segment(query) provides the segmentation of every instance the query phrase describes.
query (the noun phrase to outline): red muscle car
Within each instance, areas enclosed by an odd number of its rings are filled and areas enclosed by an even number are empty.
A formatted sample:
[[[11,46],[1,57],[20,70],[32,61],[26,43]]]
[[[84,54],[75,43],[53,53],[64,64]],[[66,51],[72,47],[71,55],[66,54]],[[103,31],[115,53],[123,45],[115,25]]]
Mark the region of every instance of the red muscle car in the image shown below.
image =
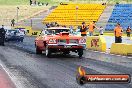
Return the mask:
[[[80,36],[76,36],[76,35],[70,33],[69,28],[59,27],[53,27],[45,29],[41,32],[41,35],[36,38],[35,41],[36,50],[36,54],[42,54],[42,51],[45,51],[46,56],[49,57],[50,57],[52,53],[61,52],[64,54],[69,54],[70,52],[70,51],[78,53],[79,57],[82,57],[83,53],[83,48],[85,44],[86,46],[86,39],[84,39],[84,38]]]

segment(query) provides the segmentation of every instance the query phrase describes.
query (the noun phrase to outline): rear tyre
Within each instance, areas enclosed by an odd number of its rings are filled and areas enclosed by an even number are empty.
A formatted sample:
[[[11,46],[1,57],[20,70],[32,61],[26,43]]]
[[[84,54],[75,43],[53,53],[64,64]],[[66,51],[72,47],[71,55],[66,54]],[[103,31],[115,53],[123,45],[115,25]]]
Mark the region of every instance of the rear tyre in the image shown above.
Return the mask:
[[[36,54],[42,54],[42,50],[40,50],[36,45]]]
[[[46,52],[45,53],[48,58],[52,57],[51,56],[51,51],[47,46],[46,48]]]
[[[81,58],[83,54],[83,49],[79,49],[78,52],[79,58]]]

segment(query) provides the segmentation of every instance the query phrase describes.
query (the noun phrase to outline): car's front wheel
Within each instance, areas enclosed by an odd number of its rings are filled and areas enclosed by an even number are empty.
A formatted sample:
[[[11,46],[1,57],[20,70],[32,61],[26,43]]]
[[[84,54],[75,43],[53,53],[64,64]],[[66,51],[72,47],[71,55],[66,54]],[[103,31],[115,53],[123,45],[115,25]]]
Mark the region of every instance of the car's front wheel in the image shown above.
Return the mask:
[[[47,57],[51,57],[51,51],[47,46],[46,49],[45,53]]]
[[[42,50],[40,50],[36,45],[36,54],[42,54]]]
[[[79,58],[81,58],[83,54],[83,49],[79,49],[78,52]]]

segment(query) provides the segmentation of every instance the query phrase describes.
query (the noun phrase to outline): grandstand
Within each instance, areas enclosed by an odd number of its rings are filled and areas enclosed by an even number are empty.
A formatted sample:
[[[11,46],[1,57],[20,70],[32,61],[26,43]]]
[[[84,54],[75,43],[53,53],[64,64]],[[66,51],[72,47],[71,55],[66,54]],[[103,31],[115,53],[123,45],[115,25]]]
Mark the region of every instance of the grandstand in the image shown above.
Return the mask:
[[[106,26],[106,30],[110,31],[114,29],[116,23],[120,23],[123,29],[126,30],[127,27],[130,26],[132,27],[132,4],[116,4],[110,17]]]
[[[55,9],[53,10],[51,14],[50,14],[45,18],[44,18],[43,22],[45,23],[49,22],[53,22],[55,21],[61,25],[71,26],[70,25],[76,26],[81,25],[81,24],[84,20],[86,23],[87,24],[88,24],[93,21],[98,21],[98,20],[100,16],[104,10],[106,6],[101,4],[68,4],[66,5],[60,5]]]

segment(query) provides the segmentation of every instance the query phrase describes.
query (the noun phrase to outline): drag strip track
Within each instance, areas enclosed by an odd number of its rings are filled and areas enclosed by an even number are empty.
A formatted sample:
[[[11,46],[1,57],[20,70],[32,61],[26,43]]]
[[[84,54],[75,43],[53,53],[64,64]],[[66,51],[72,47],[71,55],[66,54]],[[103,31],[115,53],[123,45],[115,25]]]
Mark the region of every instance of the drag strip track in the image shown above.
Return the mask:
[[[114,74],[119,73],[124,73],[131,74],[132,76],[132,67],[128,67],[113,63],[102,61],[96,60],[91,58],[87,58],[79,59],[78,56],[74,55],[69,56],[57,55],[53,55],[52,58],[47,58],[44,54],[40,55],[36,55],[35,53],[34,40],[36,38],[32,37],[26,37],[23,43],[16,43],[12,42],[6,43],[6,46],[4,47],[0,47],[0,56],[4,56],[0,58],[1,62],[8,70],[8,71],[14,75],[14,79],[18,80],[17,81],[13,81],[19,86],[22,86],[18,88],[132,88],[132,84],[87,84],[83,86],[78,85],[76,82],[76,73],[78,66],[83,65],[86,70],[88,73],[89,74],[96,74],[107,73],[105,74],[112,73]]]

